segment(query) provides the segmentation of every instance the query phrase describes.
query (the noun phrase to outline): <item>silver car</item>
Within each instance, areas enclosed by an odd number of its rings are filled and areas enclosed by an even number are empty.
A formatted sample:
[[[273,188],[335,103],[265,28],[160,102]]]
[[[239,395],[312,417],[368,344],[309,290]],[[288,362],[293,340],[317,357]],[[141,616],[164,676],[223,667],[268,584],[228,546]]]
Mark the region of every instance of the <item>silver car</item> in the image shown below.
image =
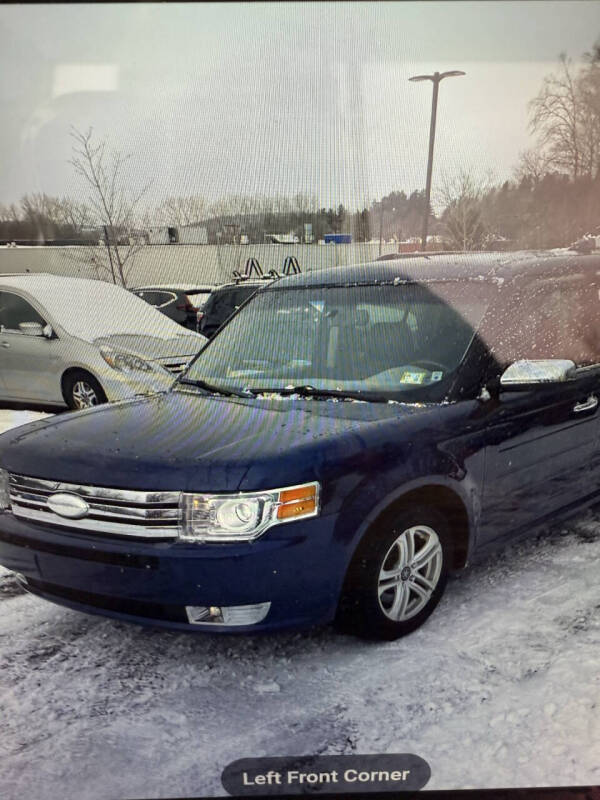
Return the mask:
[[[23,402],[54,405],[65,404],[71,408],[84,408],[108,401],[122,400],[167,389],[207,340],[204,336],[184,329],[139,298],[120,287],[100,281],[43,274],[0,275],[0,401]]]

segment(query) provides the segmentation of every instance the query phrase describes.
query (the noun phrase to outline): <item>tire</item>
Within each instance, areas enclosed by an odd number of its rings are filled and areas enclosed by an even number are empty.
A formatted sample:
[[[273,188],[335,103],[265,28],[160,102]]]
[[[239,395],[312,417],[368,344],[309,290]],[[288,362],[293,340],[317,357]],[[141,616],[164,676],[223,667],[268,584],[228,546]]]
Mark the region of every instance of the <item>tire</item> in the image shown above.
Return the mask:
[[[372,639],[393,640],[412,632],[425,622],[440,601],[446,586],[452,551],[448,525],[443,515],[435,509],[426,507],[416,507],[399,511],[389,522],[372,528],[360,543],[349,567],[344,584],[336,618],[336,626],[344,632]]]
[[[92,407],[106,402],[107,400],[105,393],[100,384],[90,373],[80,370],[69,374],[65,379],[64,384],[64,396],[68,407],[74,410],[82,409]]]

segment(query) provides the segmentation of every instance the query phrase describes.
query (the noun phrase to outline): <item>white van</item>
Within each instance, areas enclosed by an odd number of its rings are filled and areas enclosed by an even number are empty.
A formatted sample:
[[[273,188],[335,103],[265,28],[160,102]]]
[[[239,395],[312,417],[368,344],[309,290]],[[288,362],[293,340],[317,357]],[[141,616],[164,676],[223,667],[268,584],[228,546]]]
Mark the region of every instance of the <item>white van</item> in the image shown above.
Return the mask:
[[[107,401],[121,400],[168,389],[177,375],[182,372],[207,340],[200,334],[186,330],[125,289],[102,281],[42,274],[0,275],[0,401],[23,402],[53,405],[65,404],[74,409],[90,407]]]

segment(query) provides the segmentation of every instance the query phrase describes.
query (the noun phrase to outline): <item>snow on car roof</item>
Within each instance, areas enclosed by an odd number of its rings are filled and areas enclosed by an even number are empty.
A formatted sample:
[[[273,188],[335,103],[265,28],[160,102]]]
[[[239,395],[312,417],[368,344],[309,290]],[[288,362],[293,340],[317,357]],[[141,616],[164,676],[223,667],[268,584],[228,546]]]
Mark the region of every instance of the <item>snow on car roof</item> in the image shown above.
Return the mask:
[[[59,325],[71,334],[90,342],[98,338],[119,334],[132,334],[157,337],[164,340],[192,334],[132,293],[121,287],[99,280],[51,275],[46,273],[28,273],[23,275],[0,276],[0,288],[12,288],[20,290],[35,299],[40,307],[45,310],[53,322]]]
[[[455,280],[508,280],[518,277],[564,276],[575,269],[593,272],[600,269],[600,255],[578,255],[574,253],[545,251],[541,252],[522,252],[439,254],[416,254],[407,258],[399,256],[397,260],[379,261],[347,266],[330,267],[312,270],[282,278],[264,287],[263,291],[271,291],[290,287],[389,283]]]

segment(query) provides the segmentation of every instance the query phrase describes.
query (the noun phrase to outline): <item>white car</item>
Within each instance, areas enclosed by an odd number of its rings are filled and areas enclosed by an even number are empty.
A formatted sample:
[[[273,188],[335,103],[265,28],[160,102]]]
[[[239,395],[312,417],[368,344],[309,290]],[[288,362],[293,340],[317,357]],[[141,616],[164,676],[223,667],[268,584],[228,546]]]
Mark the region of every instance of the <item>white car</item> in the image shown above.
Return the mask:
[[[42,274],[0,275],[0,401],[23,402],[84,408],[108,401],[121,400],[168,389],[207,340],[200,334],[186,330],[125,289],[102,281]]]

